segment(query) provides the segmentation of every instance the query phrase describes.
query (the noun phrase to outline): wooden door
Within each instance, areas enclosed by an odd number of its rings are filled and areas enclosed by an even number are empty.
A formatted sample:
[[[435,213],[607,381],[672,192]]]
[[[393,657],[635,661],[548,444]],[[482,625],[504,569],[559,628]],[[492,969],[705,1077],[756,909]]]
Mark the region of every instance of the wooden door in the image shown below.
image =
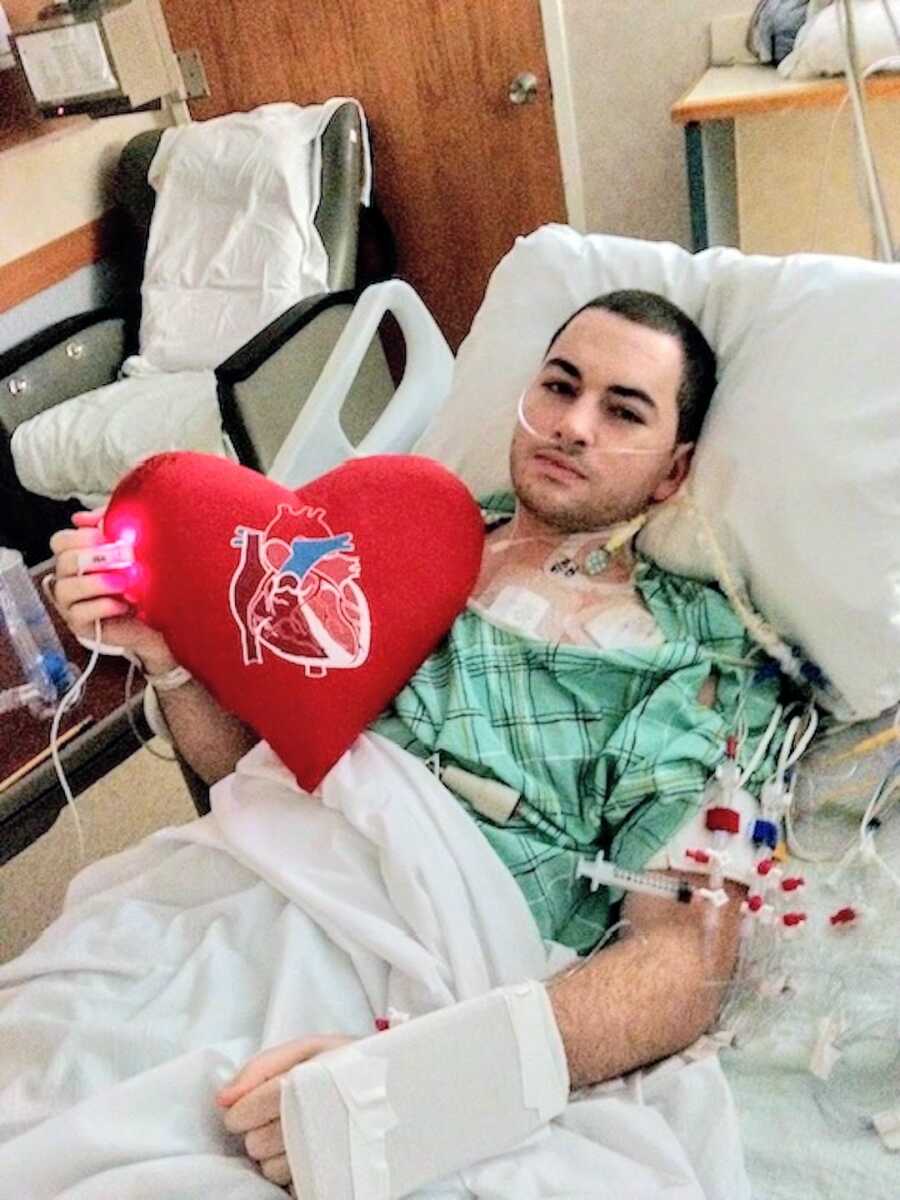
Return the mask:
[[[547,221],[566,219],[539,0],[254,0],[163,0],[174,46],[200,49],[211,88],[211,99],[191,102],[196,120],[279,100],[311,104],[333,95],[357,96],[367,112],[372,136],[377,196],[398,240],[399,273],[418,289],[455,348],[467,330],[482,297],[489,274],[516,237]],[[507,96],[512,79],[527,70],[539,78],[536,101],[516,107]]]

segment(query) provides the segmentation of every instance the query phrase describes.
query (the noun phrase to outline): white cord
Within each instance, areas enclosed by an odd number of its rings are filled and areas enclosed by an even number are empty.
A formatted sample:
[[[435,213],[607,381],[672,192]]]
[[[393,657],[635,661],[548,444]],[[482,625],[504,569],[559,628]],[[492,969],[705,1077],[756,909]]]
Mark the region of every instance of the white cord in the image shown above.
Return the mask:
[[[50,734],[50,744],[51,756],[58,779],[67,803],[72,811],[79,847],[79,861],[84,861],[86,850],[83,829],[73,794],[61,763],[58,740],[61,722],[64,715],[82,699],[87,681],[95,669],[100,658],[100,623],[98,619],[94,626],[95,646],[84,672],[61,698],[54,713]]]
[[[826,853],[816,854],[799,846],[794,831],[790,805],[785,814],[785,823],[788,847],[792,855],[801,860],[819,864],[837,860],[837,868],[830,878],[833,883],[843,868],[858,856],[867,861],[874,861],[900,890],[900,878],[874,850],[874,837],[868,826],[877,818],[880,822],[889,805],[900,799],[900,758],[889,769],[872,795],[860,823],[859,834],[855,836],[839,858],[834,854]]]
[[[897,23],[890,5],[887,0],[881,0],[881,4],[888,22],[890,24],[898,49],[900,49],[900,28]]]
[[[738,777],[738,786],[743,787],[760,765],[773,740],[784,711],[781,705],[777,705],[773,713],[768,726],[760,740],[750,762]]]
[[[699,525],[698,538],[712,556],[718,582],[736,614],[750,635],[765,652],[780,666],[782,673],[802,687],[807,689],[809,685],[793,652],[769,624],[755,611],[746,595],[746,590],[742,581],[738,581],[705,512],[697,503],[688,484],[684,490],[683,499],[686,509]]]
[[[804,732],[797,742],[789,752],[785,760],[785,770],[794,766],[807,750],[817,731],[819,723],[818,711],[811,705],[807,712],[807,724]]]
[[[826,179],[827,170],[832,156],[834,138],[839,120],[850,98],[849,90],[839,104],[832,121],[820,170],[810,247],[811,252],[816,252],[821,234],[821,222],[825,199],[828,191]],[[900,72],[900,55],[891,55],[871,63],[862,74],[861,78],[864,82],[873,74],[885,68]],[[860,194],[861,203],[866,204],[864,180],[859,178],[857,161],[857,189]]]
[[[134,675],[138,667],[138,660],[132,657],[129,661],[129,669],[126,677],[125,690],[125,706],[130,727],[135,738],[143,748],[159,760],[167,762],[177,762],[177,756],[174,752],[170,754],[163,753],[156,749],[141,733],[131,708],[131,703],[133,692]]]
[[[900,878],[876,852],[874,846],[874,833],[868,828],[876,818],[880,821],[885,810],[900,794],[900,759],[898,759],[887,772],[873,794],[861,822],[859,852],[864,861],[874,861],[900,890]]]
[[[851,0],[839,0],[837,12],[838,22],[842,32],[847,63],[847,78],[867,187],[870,215],[879,256],[885,262],[893,262],[895,258],[894,245],[880,180],[872,149],[867,123],[867,103],[861,84],[856,51],[856,29]]]

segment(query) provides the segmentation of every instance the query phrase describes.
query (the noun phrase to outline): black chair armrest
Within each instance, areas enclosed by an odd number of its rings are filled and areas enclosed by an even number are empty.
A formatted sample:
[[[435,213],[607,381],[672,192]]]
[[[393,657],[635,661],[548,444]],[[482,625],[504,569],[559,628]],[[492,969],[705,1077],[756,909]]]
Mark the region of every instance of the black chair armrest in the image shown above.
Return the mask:
[[[117,378],[125,354],[125,323],[121,313],[111,308],[103,308],[60,321],[0,355],[0,426],[9,435],[24,421],[68,399],[112,382]]]
[[[358,291],[345,291],[309,297],[290,307],[216,369],[218,397],[223,426],[240,461],[256,470],[266,471],[271,462],[273,448],[277,448],[279,434],[290,428],[293,418],[284,417],[285,407],[279,404],[277,413],[267,414],[260,412],[258,402],[254,413],[245,410],[242,404],[242,387],[294,339],[330,310],[339,309],[349,312],[360,296]],[[279,426],[286,424],[284,430],[259,427],[268,426],[274,421]],[[298,397],[298,408],[302,403],[305,396]],[[326,346],[329,354],[333,340]],[[315,367],[322,366],[317,357]]]
[[[0,379],[10,375],[35,358],[40,356],[61,342],[73,337],[94,324],[116,318],[121,318],[122,314],[110,306],[105,306],[63,319],[31,336],[0,354]]]

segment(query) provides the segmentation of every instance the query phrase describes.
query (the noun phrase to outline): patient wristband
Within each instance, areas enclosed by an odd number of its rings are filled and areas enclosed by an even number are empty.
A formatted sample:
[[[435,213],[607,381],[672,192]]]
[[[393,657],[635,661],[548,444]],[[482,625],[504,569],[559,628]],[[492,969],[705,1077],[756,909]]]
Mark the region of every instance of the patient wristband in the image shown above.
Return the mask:
[[[151,685],[157,693],[163,693],[175,690],[193,680],[192,674],[185,668],[179,665],[165,672],[154,674],[145,673],[146,682]]]
[[[530,982],[509,986],[417,1018],[299,1065],[286,1076],[282,1084],[281,1121],[295,1192],[306,1200],[394,1200],[438,1179],[518,1146],[564,1110],[569,1097],[569,1077],[563,1045],[544,984]]]

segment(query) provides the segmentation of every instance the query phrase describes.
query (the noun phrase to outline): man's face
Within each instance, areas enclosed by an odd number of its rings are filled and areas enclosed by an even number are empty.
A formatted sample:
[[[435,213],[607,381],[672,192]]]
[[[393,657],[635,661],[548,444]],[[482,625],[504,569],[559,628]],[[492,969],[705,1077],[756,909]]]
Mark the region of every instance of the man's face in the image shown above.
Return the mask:
[[[674,494],[686,474],[691,446],[676,444],[678,413],[677,397],[682,377],[682,349],[677,339],[601,309],[589,309],[574,318],[550,348],[540,371],[524,395],[523,410],[529,429],[518,423],[512,440],[510,462],[513,485],[521,506],[549,527],[567,532],[586,532],[629,519]]]

